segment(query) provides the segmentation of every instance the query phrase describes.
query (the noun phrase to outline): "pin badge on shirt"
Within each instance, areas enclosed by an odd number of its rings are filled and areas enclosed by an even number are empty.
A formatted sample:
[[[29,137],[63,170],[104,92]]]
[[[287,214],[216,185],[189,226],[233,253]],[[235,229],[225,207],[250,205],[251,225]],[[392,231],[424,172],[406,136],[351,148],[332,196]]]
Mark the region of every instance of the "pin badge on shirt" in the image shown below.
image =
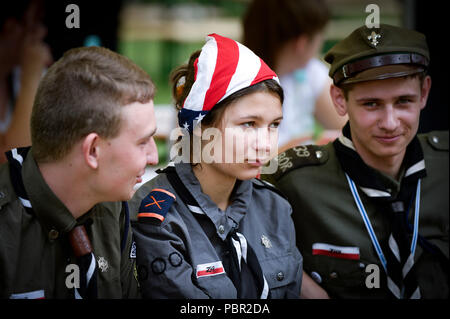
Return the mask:
[[[97,261],[98,262],[98,266],[101,271],[101,272],[105,272],[109,269],[109,265],[106,259],[105,258],[100,256]]]
[[[261,237],[261,241],[262,245],[266,248],[271,248],[272,246],[271,242],[267,236],[263,235]]]

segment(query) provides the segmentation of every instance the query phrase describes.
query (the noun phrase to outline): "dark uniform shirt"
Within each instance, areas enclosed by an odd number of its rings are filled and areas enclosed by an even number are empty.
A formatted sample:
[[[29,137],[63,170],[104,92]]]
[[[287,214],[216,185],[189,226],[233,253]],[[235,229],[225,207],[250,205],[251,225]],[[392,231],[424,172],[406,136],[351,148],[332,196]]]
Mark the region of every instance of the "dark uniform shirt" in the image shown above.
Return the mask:
[[[295,232],[291,217],[291,207],[286,200],[258,180],[241,181],[234,191],[232,204],[223,213],[210,198],[201,191],[201,186],[192,171],[190,164],[176,164],[175,169],[185,186],[198,202],[199,206],[190,208],[184,203],[169,182],[165,173],[161,173],[157,177],[143,185],[136,193],[130,203],[130,214],[137,214],[142,200],[154,189],[168,191],[177,198],[170,207],[162,223],[150,224],[139,221],[133,224],[136,241],[137,260],[139,279],[144,297],[160,298],[237,298],[237,290],[223,268],[227,253],[225,241],[229,233],[236,227],[254,250],[268,284],[271,298],[299,298],[302,273],[302,258],[295,244]],[[207,274],[208,268],[215,267],[216,272]]]
[[[383,282],[384,271],[354,200],[344,173],[338,160],[332,143],[325,146],[302,146],[280,154],[279,171],[273,176],[267,176],[288,198],[293,208],[293,215],[297,236],[297,244],[304,258],[304,270],[322,285],[332,297],[343,298],[385,298],[388,294],[388,290]],[[434,132],[427,135],[420,135],[419,139],[423,150],[427,175],[422,181],[420,205],[419,234],[429,242],[438,247],[444,260],[418,244],[415,253],[415,260],[419,286],[423,298],[448,298],[449,208],[448,201],[449,181],[448,132]],[[376,202],[360,191],[361,198],[380,244],[386,244],[390,233],[390,225],[385,214],[376,206]],[[377,264],[381,278],[380,288],[368,288],[366,281],[375,271],[368,265]],[[380,176],[395,194],[400,188],[399,182],[384,175]],[[414,214],[410,214],[410,223],[413,224]]]
[[[139,293],[136,280],[133,273],[135,259],[129,259],[132,242],[131,231],[127,231],[125,212],[120,202],[96,204],[88,213],[76,220],[65,206],[54,194],[44,180],[30,152],[23,163],[22,175],[25,187],[34,212],[34,215],[27,212],[15,192],[10,179],[9,164],[5,164],[0,167],[0,298],[73,298],[75,289],[66,287],[66,280],[72,272],[66,272],[67,265],[76,263],[66,234],[78,223],[92,219],[91,226],[87,222],[86,227],[98,265],[98,298],[107,298],[139,297]],[[121,243],[123,234],[127,235],[125,248],[121,251]]]

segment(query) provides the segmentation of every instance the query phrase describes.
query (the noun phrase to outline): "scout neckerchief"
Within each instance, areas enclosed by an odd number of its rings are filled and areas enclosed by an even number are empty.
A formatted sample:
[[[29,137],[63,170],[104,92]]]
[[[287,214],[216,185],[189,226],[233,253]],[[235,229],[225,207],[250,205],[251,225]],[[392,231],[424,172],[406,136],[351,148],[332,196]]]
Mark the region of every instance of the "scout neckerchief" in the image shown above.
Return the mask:
[[[378,256],[387,274],[387,285],[394,298],[420,298],[420,293],[415,272],[414,256],[418,235],[418,227],[420,208],[420,179],[426,176],[425,163],[422,149],[417,136],[411,141],[406,150],[402,166],[406,170],[398,194],[394,197],[386,186],[378,172],[367,166],[356,151],[351,138],[349,122],[344,126],[341,137],[333,142],[337,157],[346,175],[356,205],[362,217]],[[391,223],[391,233],[387,245],[383,250],[372,227],[363,202],[358,193],[356,185],[372,200],[376,202],[376,206],[380,208],[380,213],[385,213]],[[412,233],[408,227],[408,215],[414,210],[414,227]]]
[[[76,258],[80,271],[80,287],[74,289],[74,295],[76,299],[90,299],[97,298],[97,267],[95,257],[93,253],[90,241],[86,233],[84,225],[76,225],[69,233],[69,239]],[[32,206],[25,189],[22,176],[22,165],[30,149],[29,147],[25,148],[17,148],[5,153],[9,163],[11,182],[18,197],[27,212],[32,215],[35,215]]]
[[[244,236],[236,230],[231,231],[226,240],[231,252],[232,260],[229,262],[224,262],[224,267],[227,274],[233,283],[237,291],[237,297],[240,299],[267,299],[269,296],[269,289],[268,284],[264,276],[256,254]],[[172,186],[190,211],[202,211],[195,199],[180,179],[174,167],[169,167],[157,172],[164,172]]]

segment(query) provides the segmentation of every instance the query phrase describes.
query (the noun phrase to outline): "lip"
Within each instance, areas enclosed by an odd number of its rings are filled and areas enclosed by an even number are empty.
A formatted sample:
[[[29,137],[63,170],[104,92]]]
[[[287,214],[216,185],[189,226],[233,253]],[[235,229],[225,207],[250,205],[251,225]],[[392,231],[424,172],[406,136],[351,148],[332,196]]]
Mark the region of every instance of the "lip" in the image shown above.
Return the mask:
[[[136,177],[136,184],[142,183],[143,179],[143,175],[145,174],[141,174],[137,176]]]
[[[251,166],[258,167],[262,167],[260,166],[266,165],[264,164],[268,161],[266,160],[257,159],[255,160],[246,160],[246,163]]]
[[[401,135],[390,135],[388,136],[375,136],[375,137],[378,141],[382,143],[387,144],[393,143],[400,139]]]

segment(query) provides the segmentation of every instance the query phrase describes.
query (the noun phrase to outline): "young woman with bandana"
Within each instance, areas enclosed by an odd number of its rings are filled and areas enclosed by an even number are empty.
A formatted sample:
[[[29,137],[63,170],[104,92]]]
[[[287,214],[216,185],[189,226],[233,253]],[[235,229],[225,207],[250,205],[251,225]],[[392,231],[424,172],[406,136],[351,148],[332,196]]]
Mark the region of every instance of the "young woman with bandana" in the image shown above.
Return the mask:
[[[131,200],[130,209],[137,217],[134,223],[138,276],[143,295],[152,298],[299,298],[302,273],[302,258],[295,244],[295,233],[291,218],[291,208],[287,201],[270,186],[255,178],[276,151],[277,141],[277,128],[282,118],[283,93],[275,73],[254,53],[239,42],[211,33],[202,49],[191,56],[189,63],[176,69],[172,75],[179,124],[184,134],[183,138],[193,143],[188,148],[192,154],[182,157],[188,161],[175,163],[164,170],[154,179],[143,185]],[[208,140],[206,132],[215,132]],[[201,144],[195,149],[195,138]]]

